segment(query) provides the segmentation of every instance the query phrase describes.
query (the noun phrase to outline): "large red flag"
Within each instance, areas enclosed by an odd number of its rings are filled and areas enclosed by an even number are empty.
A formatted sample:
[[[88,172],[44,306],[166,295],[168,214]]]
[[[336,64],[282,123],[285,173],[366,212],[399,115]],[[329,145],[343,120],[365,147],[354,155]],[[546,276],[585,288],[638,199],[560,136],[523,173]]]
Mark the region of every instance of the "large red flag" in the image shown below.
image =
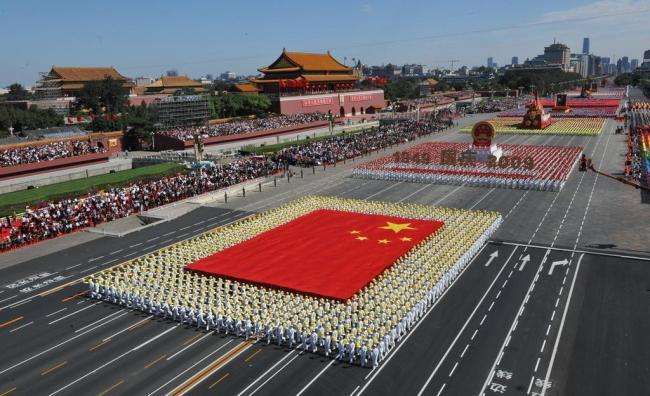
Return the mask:
[[[185,269],[281,289],[340,300],[347,300],[414,247],[444,225],[442,221],[410,219],[390,216],[320,209],[316,210],[189,265]]]

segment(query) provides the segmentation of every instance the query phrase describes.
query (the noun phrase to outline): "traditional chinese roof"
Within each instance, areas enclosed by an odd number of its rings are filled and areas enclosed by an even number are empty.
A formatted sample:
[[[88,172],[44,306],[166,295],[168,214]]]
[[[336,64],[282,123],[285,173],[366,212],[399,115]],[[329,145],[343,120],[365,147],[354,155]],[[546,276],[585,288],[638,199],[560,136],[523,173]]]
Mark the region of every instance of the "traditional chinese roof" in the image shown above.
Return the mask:
[[[305,72],[352,72],[353,69],[344,65],[337,60],[328,52],[324,54],[320,53],[288,52],[283,50],[279,58],[266,68],[258,69],[263,73],[279,73],[296,72],[300,71]]]
[[[240,83],[238,84],[234,84],[233,88],[234,88],[235,91],[245,93],[258,93],[259,89],[252,83]]]
[[[186,76],[178,76],[170,77],[164,76],[166,77],[162,77],[146,87],[156,88],[158,87],[167,88],[202,88],[202,84],[200,82],[193,80]]]
[[[59,78],[64,82],[81,82],[101,80],[110,77],[116,80],[127,80],[127,78],[123,76],[113,67],[60,67],[54,66],[51,70],[50,75],[55,78]]]

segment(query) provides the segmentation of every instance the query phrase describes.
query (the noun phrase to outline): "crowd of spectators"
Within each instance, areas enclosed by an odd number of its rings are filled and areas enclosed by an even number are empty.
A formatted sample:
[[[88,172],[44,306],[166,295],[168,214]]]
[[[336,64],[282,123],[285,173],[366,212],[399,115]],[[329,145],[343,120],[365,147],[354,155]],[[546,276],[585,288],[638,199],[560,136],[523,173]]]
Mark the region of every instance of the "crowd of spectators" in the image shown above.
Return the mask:
[[[446,117],[438,117],[434,118],[425,118],[419,121],[409,118],[391,120],[364,132],[340,135],[317,140],[304,144],[287,147],[279,151],[273,158],[277,163],[302,166],[313,166],[333,163],[358,156],[368,152],[393,145],[410,141],[417,137],[441,131],[453,125],[453,121]]]
[[[276,171],[275,163],[260,159],[239,159],[223,165],[200,169],[155,180],[140,181],[123,187],[114,188],[81,198],[64,199],[52,202],[48,202],[41,206],[27,209],[24,214],[0,218],[0,251],[9,249],[37,241],[51,238],[83,228],[124,217],[158,206],[239,183],[248,180],[268,175]]]
[[[309,113],[290,115],[284,115],[235,121],[210,126],[196,127],[180,127],[157,132],[163,135],[176,138],[183,141],[192,140],[194,135],[198,134],[204,137],[222,136],[227,135],[244,134],[259,131],[275,129],[290,126],[295,126],[328,119],[328,115],[318,112]]]
[[[61,141],[35,146],[14,147],[0,150],[0,167],[8,167],[25,164],[45,161],[49,161],[61,158],[71,157],[107,151],[104,147],[100,147],[83,140],[78,140],[74,141]]]
[[[528,96],[521,96],[517,97],[505,97],[491,98],[478,101],[467,107],[464,110],[466,114],[489,113],[500,112],[508,110],[522,108],[532,100],[532,97]]]
[[[625,176],[645,186],[650,186],[650,109],[644,110],[633,110],[628,112],[628,123],[627,150],[624,171]]]

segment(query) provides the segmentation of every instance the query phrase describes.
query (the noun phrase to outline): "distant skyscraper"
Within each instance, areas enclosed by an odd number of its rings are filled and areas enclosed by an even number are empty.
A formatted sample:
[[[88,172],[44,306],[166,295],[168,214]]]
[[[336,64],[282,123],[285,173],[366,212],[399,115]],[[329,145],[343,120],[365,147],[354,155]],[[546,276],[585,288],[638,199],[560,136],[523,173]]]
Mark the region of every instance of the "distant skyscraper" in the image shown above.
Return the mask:
[[[583,38],[582,54],[589,54],[590,52],[590,40],[587,36],[586,38]]]
[[[489,68],[493,68],[494,66],[494,64],[493,57],[488,57],[487,60],[487,67]]]
[[[636,70],[638,68],[639,64],[639,60],[637,59],[632,59],[630,62],[630,67],[632,72]]]
[[[511,60],[511,65],[517,65],[519,64],[519,60],[517,56],[513,56]]]

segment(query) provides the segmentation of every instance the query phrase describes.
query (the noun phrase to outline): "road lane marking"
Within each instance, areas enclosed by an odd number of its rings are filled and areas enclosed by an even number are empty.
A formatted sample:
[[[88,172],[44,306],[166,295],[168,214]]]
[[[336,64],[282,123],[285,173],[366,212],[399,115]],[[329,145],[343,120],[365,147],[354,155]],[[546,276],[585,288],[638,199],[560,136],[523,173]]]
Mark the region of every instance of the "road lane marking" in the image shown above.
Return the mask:
[[[31,322],[29,322],[13,329],[8,332],[12,333],[28,326],[34,323],[32,320]]]
[[[65,298],[60,301],[62,302],[66,302],[76,298],[84,295],[87,294],[87,291],[83,291],[83,292],[78,293],[71,296]]]
[[[5,322],[1,324],[0,323],[0,328],[3,328],[8,326],[25,318],[23,317],[25,316],[20,316],[15,318],[14,318]]]
[[[147,369],[154,365],[163,359],[168,355],[165,354],[163,354],[157,358],[144,366],[144,369]]]
[[[260,349],[259,347],[256,351],[244,360],[245,362],[249,362],[252,358],[262,351],[261,347]]]
[[[550,360],[547,370],[545,378],[545,383],[548,383],[549,378],[553,367],[559,343],[563,330],[567,314],[575,284],[584,254],[582,254],[579,259],[576,268],[572,282],[569,290],[567,299],[557,335],[556,334],[556,339]],[[544,396],[546,391],[545,387],[543,386],[541,396]]]
[[[230,375],[230,373],[226,373],[220,378],[209,386],[208,389],[211,389],[222,381]]]
[[[64,268],[64,270],[69,270],[80,266],[84,264],[82,263],[80,263],[78,264]]]
[[[166,360],[168,361],[172,359],[189,348],[198,343],[207,337],[213,334],[215,332],[213,331],[209,331],[211,332],[205,334],[200,338],[195,341],[188,344],[184,343],[185,347],[175,353],[167,358]],[[198,334],[199,337],[202,334]]]
[[[99,396],[104,396],[117,387],[123,383],[125,383],[124,382],[123,378],[116,383],[105,390],[98,395]]]
[[[87,350],[91,352],[99,348],[109,342],[111,340],[102,340],[102,341]]]
[[[10,394],[16,390],[17,388],[18,387],[14,387],[12,388],[7,390],[2,393],[0,393],[0,396],[6,396]]]
[[[244,341],[231,349],[231,350],[197,373],[179,385],[170,392],[171,395],[183,395],[189,392],[206,379],[222,368],[231,361],[251,347],[253,343],[250,341]]]
[[[492,281],[464,324],[461,328],[452,342],[421,388],[417,396],[421,396],[453,348],[478,310],[498,279],[499,278],[517,250],[515,247],[501,268]],[[368,382],[362,389],[360,393],[364,391],[370,382]],[[478,331],[478,328],[472,336],[472,341]],[[413,334],[415,329],[413,329],[409,334]],[[474,257],[479,257],[480,253]],[[451,285],[448,289],[446,290],[451,290]],[[459,275],[456,279],[460,279]],[[466,268],[469,268],[469,264]],[[386,365],[382,365],[383,368]]]
[[[0,375],[1,375],[32,360],[38,357],[72,341],[88,333],[93,330],[98,328],[118,318],[118,316],[97,326],[94,328],[82,333],[76,335],[62,342],[40,352],[35,354],[28,358],[5,369],[0,371]]]
[[[119,310],[107,316],[103,317],[98,320],[78,329],[74,331],[77,333],[83,331],[88,328],[93,326],[110,318],[115,315],[120,315],[116,317],[118,318],[128,313],[128,311],[125,311]]]
[[[454,372],[455,372],[456,368],[458,367],[459,363],[460,362],[456,361],[453,367],[448,376],[448,377],[452,377]]]
[[[300,396],[318,379],[335,361],[336,360],[331,360],[315,377],[296,394],[296,396]]]
[[[19,296],[17,295],[13,295],[13,296],[6,298],[2,300],[0,300],[0,303],[10,300],[14,298],[16,298]]]
[[[63,316],[48,323],[48,325],[51,325],[67,318],[74,315],[91,308],[102,302],[97,302],[81,309],[75,311],[69,314]]]
[[[69,308],[65,307],[67,308],[63,308],[59,310],[58,310],[46,315],[45,317],[50,317],[54,315],[63,311],[67,310]]]
[[[216,353],[229,344],[235,340],[231,339],[223,345],[219,347],[215,350],[202,358],[186,369],[158,388],[148,394],[147,396],[152,396],[165,387],[198,365]]]
[[[67,361],[63,361],[63,362],[57,364],[43,371],[42,371],[40,375],[42,376],[46,375],[55,370],[62,367],[67,364]]]
[[[175,325],[162,332],[137,346],[127,351],[96,368],[62,387],[51,393],[50,396],[52,396],[61,392],[73,385],[81,381],[91,375],[110,365],[111,364],[127,355],[140,349],[152,342],[165,335],[179,326]]]
[[[119,249],[110,253],[109,254],[109,255],[113,255],[121,252],[125,249]]]
[[[460,356],[460,358],[463,358],[466,352],[469,347],[469,344],[466,344],[466,345],[462,352]]]
[[[103,339],[104,341],[109,340],[117,336],[118,335],[128,331],[135,326],[139,325],[139,324],[152,318],[153,318],[153,315],[151,315],[139,321],[115,333]]]
[[[99,256],[88,260],[89,263],[103,258],[106,256],[101,255],[103,256]]]
[[[440,396],[444,390],[446,386],[446,383],[443,383],[443,384],[439,390],[436,396]]]
[[[239,392],[237,396],[241,396],[259,381],[263,378],[277,366],[295,352],[295,350],[293,349],[286,354],[277,362],[271,367],[261,375],[240,392]]]

